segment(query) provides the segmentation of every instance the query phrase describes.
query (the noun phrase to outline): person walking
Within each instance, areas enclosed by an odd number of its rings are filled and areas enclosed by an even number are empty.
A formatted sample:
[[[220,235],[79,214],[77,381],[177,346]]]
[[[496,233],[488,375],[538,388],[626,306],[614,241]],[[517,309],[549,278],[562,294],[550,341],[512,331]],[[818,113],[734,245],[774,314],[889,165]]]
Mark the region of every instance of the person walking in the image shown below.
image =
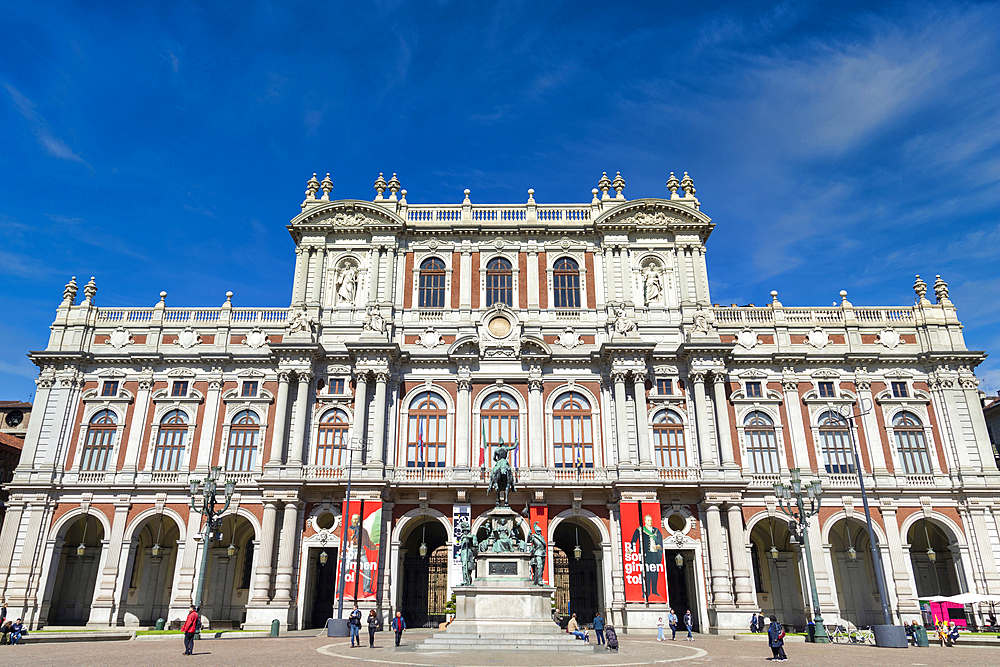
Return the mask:
[[[674,641],[676,640],[676,635],[678,623],[678,618],[676,614],[671,607],[668,614],[668,624],[672,634],[671,640]]]
[[[355,603],[349,617],[349,623],[351,642],[351,647],[360,646],[360,632],[362,617],[362,613],[359,608],[357,603]]]
[[[0,626],[6,621],[7,611],[7,605],[5,600],[0,607]]]
[[[770,623],[767,630],[768,638],[768,642],[773,654],[771,660],[783,662],[787,660],[783,647],[785,635],[785,631],[774,615],[770,615]]]
[[[370,648],[374,648],[374,639],[378,624],[378,616],[375,609],[371,609],[367,619],[367,625],[368,627]]]
[[[687,630],[687,641],[694,641],[692,634],[693,622],[693,618],[689,609],[684,616],[684,622],[686,626]]]
[[[593,622],[593,626],[597,639],[598,646],[605,643],[604,634],[604,620],[598,612],[594,617]]]
[[[399,647],[402,634],[406,628],[406,624],[401,614],[401,612],[397,611],[392,621],[391,626],[395,634],[395,646]]]
[[[664,622],[662,617],[659,617],[657,623],[657,641],[665,641],[664,632]]]
[[[180,630],[184,633],[184,650],[183,655],[192,655],[194,646],[194,636],[198,630],[199,620],[199,613],[195,605],[189,606],[189,612]]]
[[[750,623],[749,629],[751,633],[757,633],[759,628],[758,623],[758,618],[756,613],[753,613],[751,618]]]

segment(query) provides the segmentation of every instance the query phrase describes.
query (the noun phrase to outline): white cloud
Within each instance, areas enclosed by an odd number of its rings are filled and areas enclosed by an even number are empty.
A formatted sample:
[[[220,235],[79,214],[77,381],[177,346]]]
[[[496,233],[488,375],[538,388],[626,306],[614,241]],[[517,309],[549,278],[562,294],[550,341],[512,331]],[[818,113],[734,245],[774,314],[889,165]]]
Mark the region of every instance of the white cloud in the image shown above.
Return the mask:
[[[26,120],[30,123],[39,143],[48,154],[59,159],[82,164],[92,169],[91,165],[73,150],[61,139],[53,134],[47,121],[35,111],[36,104],[8,83],[4,82],[4,86],[11,98],[13,105]]]

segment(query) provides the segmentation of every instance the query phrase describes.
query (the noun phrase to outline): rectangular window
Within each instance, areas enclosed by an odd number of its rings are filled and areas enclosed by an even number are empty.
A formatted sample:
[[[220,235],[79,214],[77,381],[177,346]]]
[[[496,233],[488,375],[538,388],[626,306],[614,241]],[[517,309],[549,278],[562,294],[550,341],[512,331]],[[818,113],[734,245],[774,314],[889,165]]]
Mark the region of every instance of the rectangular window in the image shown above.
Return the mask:
[[[662,469],[683,467],[687,466],[683,429],[681,424],[668,426],[664,428],[654,427],[653,435],[656,458],[655,464]]]
[[[331,379],[329,385],[329,394],[345,394],[345,379]]]
[[[772,474],[780,472],[776,439],[774,429],[746,429],[747,453],[750,460],[751,472],[757,474]]]
[[[83,450],[80,469],[84,471],[107,471],[113,449],[116,432],[114,428],[92,428],[88,430],[87,440]]]
[[[854,472],[854,459],[850,444],[849,435],[847,431],[828,428],[824,428],[819,431],[821,441],[825,468],[828,473],[836,473],[845,474]]]
[[[922,431],[915,429],[896,429],[895,436],[898,451],[903,464],[905,474],[931,474],[932,470],[925,439]]]
[[[594,468],[594,449],[592,435],[591,416],[587,414],[577,415],[556,415],[553,419],[553,427],[554,467],[559,468],[570,468],[577,467]]]
[[[118,391],[119,381],[103,381],[101,396],[106,397],[117,397]]]
[[[258,432],[258,428],[231,428],[227,453],[226,469],[233,472],[254,470],[256,459],[256,443]]]
[[[818,385],[819,396],[825,398],[835,398],[834,382],[819,382]]]
[[[257,397],[258,383],[257,381],[244,381],[242,386],[242,390],[241,397]]]
[[[176,397],[183,397],[187,396],[188,390],[188,381],[173,381],[171,396]]]
[[[152,469],[158,471],[178,471],[184,450],[185,438],[187,432],[185,428],[161,428],[158,435],[156,449],[155,447]]]
[[[673,381],[670,379],[657,379],[656,383],[657,389],[657,393],[660,395],[673,395]]]
[[[892,393],[894,398],[908,398],[908,393],[907,386],[906,382],[891,382]]]
[[[762,390],[760,382],[746,382],[746,394],[748,398],[762,398]]]
[[[445,467],[446,461],[446,415],[417,415],[411,414],[409,418],[409,425],[407,449],[407,467]]]

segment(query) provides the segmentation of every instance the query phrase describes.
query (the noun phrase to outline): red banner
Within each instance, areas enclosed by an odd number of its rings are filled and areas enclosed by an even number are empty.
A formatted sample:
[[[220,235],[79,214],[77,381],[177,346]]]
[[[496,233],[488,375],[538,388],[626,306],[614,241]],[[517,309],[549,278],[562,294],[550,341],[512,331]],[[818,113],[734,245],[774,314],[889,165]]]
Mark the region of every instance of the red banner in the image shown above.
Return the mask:
[[[621,502],[620,506],[621,528],[623,551],[623,562],[625,577],[625,602],[645,602],[668,603],[665,573],[663,538],[660,528],[661,517],[659,502]]]
[[[378,589],[379,553],[382,526],[381,502],[376,500],[351,501],[345,514],[348,520],[346,548],[346,573],[344,577],[344,599],[354,601],[375,601]],[[337,581],[339,586],[342,560],[342,555],[338,559]]]
[[[547,544],[549,542],[548,531],[548,510],[547,506],[529,506],[529,529],[533,532],[536,521],[539,525],[543,536]],[[546,554],[543,577],[543,581],[550,585],[549,573],[548,554]]]

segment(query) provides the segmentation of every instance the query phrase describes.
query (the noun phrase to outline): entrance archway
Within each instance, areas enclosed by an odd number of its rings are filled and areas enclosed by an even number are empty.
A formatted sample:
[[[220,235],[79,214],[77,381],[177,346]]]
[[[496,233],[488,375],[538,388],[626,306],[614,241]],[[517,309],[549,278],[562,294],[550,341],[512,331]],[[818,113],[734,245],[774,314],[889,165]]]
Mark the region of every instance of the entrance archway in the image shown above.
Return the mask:
[[[861,522],[849,519],[841,519],[831,527],[829,540],[839,607],[841,616],[858,628],[882,623],[881,602],[878,593],[878,586],[871,551],[871,545],[866,526]]]
[[[693,623],[692,629],[696,632],[700,632],[699,612],[697,602],[698,598],[695,584],[696,580],[695,567],[695,550],[677,550],[665,549],[664,553],[665,571],[668,593],[668,604],[681,620],[687,610],[691,610]],[[677,565],[679,555],[681,559],[681,566]]]
[[[326,627],[326,620],[335,616],[338,602],[337,593],[337,578],[339,558],[339,540],[333,539],[322,545],[309,544],[306,562],[306,587],[307,605],[303,612],[305,629]],[[328,509],[318,513],[314,520],[316,527],[330,534],[334,532],[338,522],[338,515]],[[345,601],[346,615],[352,607]]]
[[[211,621],[213,629],[221,627],[237,627],[246,619],[246,607],[253,579],[254,560],[257,537],[253,526],[249,520],[242,516],[230,514],[223,517],[216,535],[222,538],[208,542],[209,558],[204,591],[202,614]]]
[[[63,545],[55,552],[58,562],[54,564],[55,587],[46,625],[85,625],[89,619],[91,605],[93,601],[96,583],[101,563],[104,539],[104,527],[96,517],[84,514],[68,525],[59,541]]]
[[[429,517],[421,517],[409,523],[412,527],[400,549],[402,577],[400,609],[409,627],[435,627],[446,619],[444,608],[448,600],[448,566],[450,561],[447,544],[447,531],[437,519]],[[421,544],[425,545],[426,555],[421,556]]]
[[[918,598],[924,598],[934,596],[951,596],[962,592],[957,568],[958,564],[951,548],[954,540],[950,539],[944,528],[935,521],[923,518],[914,522],[907,532],[910,556]]]
[[[566,613],[576,613],[578,622],[582,623],[591,623],[595,615],[601,610],[602,600],[600,583],[602,580],[598,556],[600,552],[597,539],[592,533],[587,521],[568,519],[560,522],[555,528],[553,536],[553,584],[556,588],[556,606]],[[578,552],[581,558],[575,557]]]
[[[129,546],[130,553],[126,574],[128,586],[123,592],[122,610],[125,616],[126,625],[153,625],[158,618],[168,618],[169,607],[178,552],[177,546],[180,539],[180,529],[169,515],[157,514],[144,521],[136,530]]]
[[[751,531],[751,558],[758,604],[765,616],[775,615],[784,625],[804,627],[806,622],[798,545],[792,543],[790,534],[784,521],[773,518],[766,518],[756,523]]]

